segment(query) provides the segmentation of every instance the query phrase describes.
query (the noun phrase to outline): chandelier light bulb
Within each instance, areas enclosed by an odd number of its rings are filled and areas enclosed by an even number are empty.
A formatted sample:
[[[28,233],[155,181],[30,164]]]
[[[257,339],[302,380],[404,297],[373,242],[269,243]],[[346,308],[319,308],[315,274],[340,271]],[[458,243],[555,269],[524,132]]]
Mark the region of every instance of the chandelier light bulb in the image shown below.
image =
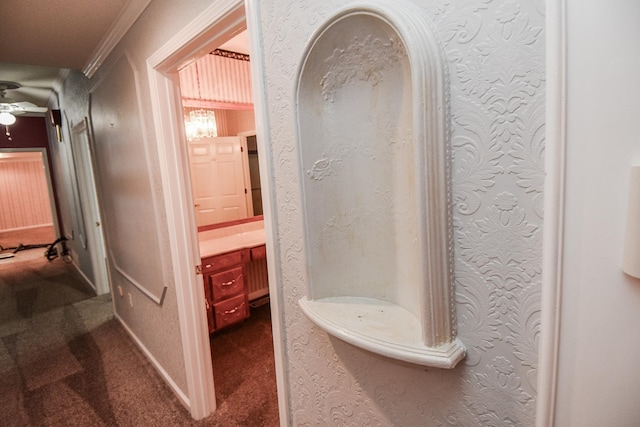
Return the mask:
[[[191,141],[203,138],[217,137],[217,126],[214,112],[210,110],[198,109],[200,110],[190,111],[185,119],[185,130],[187,135],[187,139]]]

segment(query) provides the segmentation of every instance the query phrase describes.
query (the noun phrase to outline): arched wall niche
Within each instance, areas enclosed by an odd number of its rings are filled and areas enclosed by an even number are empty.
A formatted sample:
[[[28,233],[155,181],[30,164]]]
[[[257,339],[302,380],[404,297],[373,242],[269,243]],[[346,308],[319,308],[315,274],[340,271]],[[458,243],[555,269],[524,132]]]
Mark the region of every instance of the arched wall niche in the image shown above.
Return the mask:
[[[364,349],[396,359],[427,366],[453,368],[465,355],[464,347],[456,337],[453,289],[449,163],[449,137],[448,82],[441,51],[427,16],[409,2],[371,2],[342,10],[327,22],[313,37],[307,48],[298,75],[297,90],[298,150],[301,165],[300,176],[304,223],[304,246],[307,263],[307,295],[298,302],[310,320],[332,335]]]

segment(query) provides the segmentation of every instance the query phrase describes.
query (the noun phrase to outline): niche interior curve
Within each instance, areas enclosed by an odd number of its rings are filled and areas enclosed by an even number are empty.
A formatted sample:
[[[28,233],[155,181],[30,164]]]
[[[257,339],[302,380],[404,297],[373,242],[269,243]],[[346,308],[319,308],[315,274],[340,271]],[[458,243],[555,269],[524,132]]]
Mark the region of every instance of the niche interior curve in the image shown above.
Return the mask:
[[[374,2],[344,10],[328,21],[312,38],[299,71],[297,95],[298,147],[300,157],[306,265],[307,296],[299,300],[300,307],[310,320],[331,335],[364,349],[389,357],[426,366],[453,368],[465,355],[464,345],[456,338],[451,259],[451,218],[448,146],[449,142],[447,78],[440,49],[426,16],[410,4],[394,1],[392,5]]]

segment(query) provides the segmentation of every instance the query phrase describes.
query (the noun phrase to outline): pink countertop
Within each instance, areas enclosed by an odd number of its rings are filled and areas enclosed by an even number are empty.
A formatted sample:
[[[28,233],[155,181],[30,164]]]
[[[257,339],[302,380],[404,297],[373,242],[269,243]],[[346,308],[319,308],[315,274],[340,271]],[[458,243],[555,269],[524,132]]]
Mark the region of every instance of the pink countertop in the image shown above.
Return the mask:
[[[201,258],[212,256],[245,248],[249,248],[265,244],[265,238],[264,225],[263,221],[256,221],[256,222],[200,232],[198,234],[200,254]]]

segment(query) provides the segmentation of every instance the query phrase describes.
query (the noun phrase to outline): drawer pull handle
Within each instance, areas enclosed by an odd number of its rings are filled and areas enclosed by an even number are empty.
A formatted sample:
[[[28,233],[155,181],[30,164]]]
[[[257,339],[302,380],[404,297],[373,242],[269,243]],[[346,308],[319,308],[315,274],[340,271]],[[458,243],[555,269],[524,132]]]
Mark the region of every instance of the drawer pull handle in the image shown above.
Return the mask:
[[[235,307],[234,309],[225,311],[225,314],[232,314],[236,313],[239,309],[239,307]]]
[[[207,264],[206,263],[205,268],[210,268],[214,265],[212,264]]]
[[[206,309],[208,310],[210,309],[210,305],[208,300],[205,299]]]
[[[221,283],[221,286],[224,287],[230,286],[234,284],[236,280],[234,279],[232,280],[227,282]]]

